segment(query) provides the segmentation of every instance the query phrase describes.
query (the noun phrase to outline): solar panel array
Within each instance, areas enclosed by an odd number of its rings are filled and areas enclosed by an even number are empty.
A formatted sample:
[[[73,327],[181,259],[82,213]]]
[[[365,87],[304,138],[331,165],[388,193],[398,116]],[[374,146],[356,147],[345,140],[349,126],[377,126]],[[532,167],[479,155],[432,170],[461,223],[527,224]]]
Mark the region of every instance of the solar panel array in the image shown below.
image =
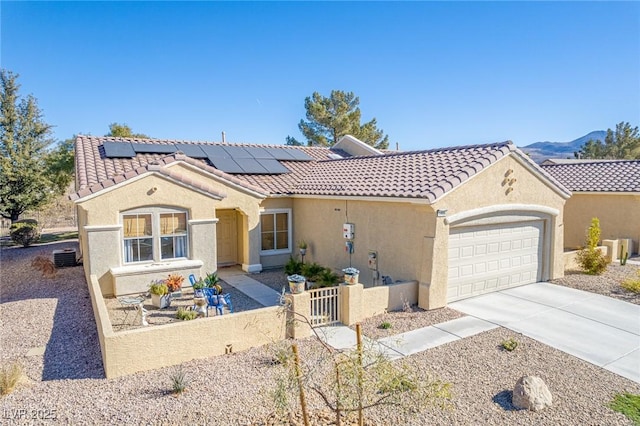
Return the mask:
[[[114,142],[102,142],[106,158],[132,158],[141,153],[171,154],[179,151],[192,158],[207,159],[211,165],[222,171],[233,174],[281,174],[291,172],[279,161],[313,161],[312,157],[300,150],[282,147],[247,147],[227,145],[201,145],[181,143],[173,144],[153,144]]]

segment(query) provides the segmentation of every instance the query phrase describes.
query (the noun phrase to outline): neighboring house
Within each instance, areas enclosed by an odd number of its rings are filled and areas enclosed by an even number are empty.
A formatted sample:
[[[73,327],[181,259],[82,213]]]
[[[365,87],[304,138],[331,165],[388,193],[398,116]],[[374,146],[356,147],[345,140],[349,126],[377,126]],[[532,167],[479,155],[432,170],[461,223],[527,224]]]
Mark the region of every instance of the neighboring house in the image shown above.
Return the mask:
[[[78,209],[80,247],[86,275],[96,275],[104,296],[144,292],[149,282],[170,272],[201,275],[227,265],[240,265],[248,273],[281,266],[297,254],[296,241],[305,240],[309,246],[305,260],[340,269],[351,265],[361,270],[360,280],[365,286],[382,285],[382,275],[398,280],[418,280],[420,307],[431,309],[445,306],[447,302],[509,287],[556,278],[563,275],[563,206],[571,193],[509,142],[409,152],[381,152],[347,135],[332,148],[271,145],[189,143],[178,141],[79,136],[76,142],[76,171],[77,191],[72,197]],[[353,224],[352,253],[347,253],[343,229],[345,223]]]
[[[640,241],[640,160],[547,160],[541,167],[572,192],[572,196],[566,203],[564,213],[564,232],[565,248],[574,249],[584,245],[587,231],[593,217],[597,217],[600,221],[602,239],[633,239],[633,252],[638,252]]]

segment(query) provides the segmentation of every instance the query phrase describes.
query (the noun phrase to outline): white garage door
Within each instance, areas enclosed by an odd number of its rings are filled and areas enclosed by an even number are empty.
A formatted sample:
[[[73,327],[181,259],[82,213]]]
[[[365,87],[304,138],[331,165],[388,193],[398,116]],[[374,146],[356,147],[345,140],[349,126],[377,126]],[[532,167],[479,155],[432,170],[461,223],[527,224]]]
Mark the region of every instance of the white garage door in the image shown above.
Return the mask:
[[[449,245],[448,300],[449,302],[494,291],[535,282],[541,279],[543,221],[526,222],[452,228],[450,232]]]

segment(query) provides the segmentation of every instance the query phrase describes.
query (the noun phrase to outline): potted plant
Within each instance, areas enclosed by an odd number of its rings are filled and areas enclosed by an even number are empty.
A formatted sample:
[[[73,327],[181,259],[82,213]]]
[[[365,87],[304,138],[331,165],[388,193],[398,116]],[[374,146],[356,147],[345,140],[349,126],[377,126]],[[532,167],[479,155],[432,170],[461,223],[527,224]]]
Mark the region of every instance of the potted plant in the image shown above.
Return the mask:
[[[184,277],[178,274],[169,274],[169,275],[165,282],[172,297],[182,297],[182,285],[184,281]]]
[[[160,309],[162,309],[170,306],[171,300],[171,296],[167,285],[164,280],[157,280],[152,282],[149,288],[149,292],[151,293],[152,300],[152,304]]]
[[[216,284],[218,284],[220,280],[216,272],[212,273],[207,273],[207,274],[204,279],[205,287],[212,288],[216,286]]]
[[[193,284],[194,296],[194,298],[204,298],[204,294],[201,290],[206,287],[204,280],[201,278]]]
[[[306,253],[308,246],[305,240],[300,240],[298,243],[299,252],[302,257],[303,257],[307,254]]]
[[[344,280],[345,284],[352,285],[357,284],[359,279],[359,275],[360,271],[358,269],[351,267],[349,267],[342,270],[344,274]]]
[[[289,283],[290,291],[293,294],[299,294],[304,292],[306,280],[304,276],[296,274],[287,276],[287,279]]]

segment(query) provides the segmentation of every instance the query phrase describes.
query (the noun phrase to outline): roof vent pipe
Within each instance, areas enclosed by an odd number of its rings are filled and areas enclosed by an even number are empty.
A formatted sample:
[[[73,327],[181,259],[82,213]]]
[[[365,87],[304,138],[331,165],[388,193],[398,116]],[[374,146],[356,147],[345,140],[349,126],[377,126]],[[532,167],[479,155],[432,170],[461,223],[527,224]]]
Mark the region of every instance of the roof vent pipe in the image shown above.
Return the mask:
[[[226,143],[226,135],[224,131],[222,131],[222,143]]]

